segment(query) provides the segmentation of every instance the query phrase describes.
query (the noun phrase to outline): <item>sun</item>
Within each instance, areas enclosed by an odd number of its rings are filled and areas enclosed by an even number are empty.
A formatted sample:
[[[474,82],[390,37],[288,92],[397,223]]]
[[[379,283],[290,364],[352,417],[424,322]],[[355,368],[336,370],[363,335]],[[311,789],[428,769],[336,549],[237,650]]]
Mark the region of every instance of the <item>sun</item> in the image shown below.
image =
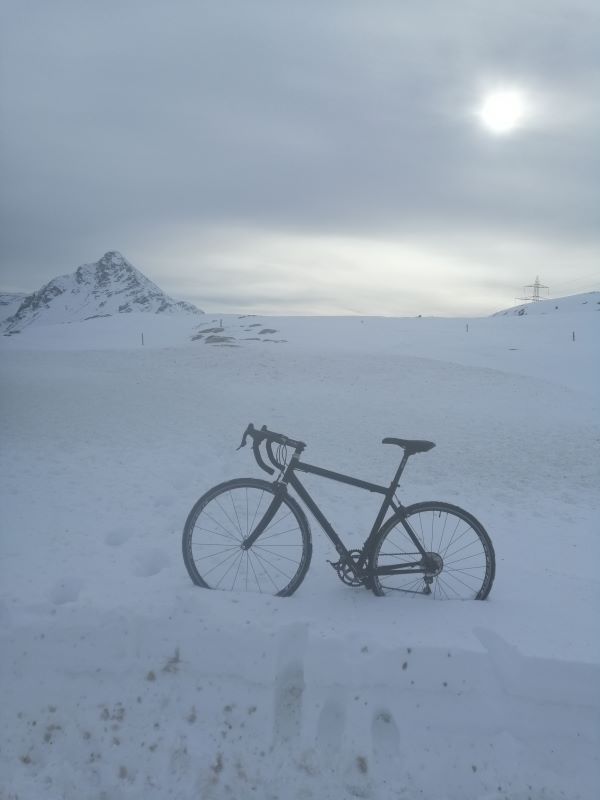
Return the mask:
[[[522,126],[527,114],[527,100],[523,91],[516,89],[494,90],[485,96],[477,112],[478,117],[482,125],[490,132],[497,135],[504,135],[512,133]]]

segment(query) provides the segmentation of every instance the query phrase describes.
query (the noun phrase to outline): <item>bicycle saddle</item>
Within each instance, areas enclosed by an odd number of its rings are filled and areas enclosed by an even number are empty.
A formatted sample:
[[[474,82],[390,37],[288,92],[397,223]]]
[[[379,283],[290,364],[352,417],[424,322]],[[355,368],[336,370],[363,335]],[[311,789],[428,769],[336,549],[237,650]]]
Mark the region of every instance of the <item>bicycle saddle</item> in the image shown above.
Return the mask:
[[[388,444],[394,444],[404,448],[407,454],[410,455],[422,452],[426,452],[435,447],[435,443],[430,441],[420,440],[409,440],[394,438],[384,438],[381,443]]]

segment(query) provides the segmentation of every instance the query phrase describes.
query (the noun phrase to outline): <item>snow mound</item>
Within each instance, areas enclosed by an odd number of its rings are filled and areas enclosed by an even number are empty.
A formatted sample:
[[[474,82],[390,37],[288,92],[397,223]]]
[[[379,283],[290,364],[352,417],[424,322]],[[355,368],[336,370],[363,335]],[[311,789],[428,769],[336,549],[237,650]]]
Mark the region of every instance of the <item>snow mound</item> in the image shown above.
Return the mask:
[[[17,309],[4,321],[5,333],[13,334],[32,324],[50,324],[75,322],[126,313],[139,312],[158,314],[187,314],[199,315],[204,313],[190,303],[173,300],[129,262],[118,251],[109,251],[97,262],[80,266],[74,273],[56,277],[37,291],[23,298]]]
[[[583,312],[600,311],[600,291],[589,292],[558,298],[526,303],[494,313],[492,316],[503,316],[510,315],[517,316],[547,314],[556,314],[556,312]]]
[[[257,321],[256,315],[241,315],[234,319],[225,317],[225,324],[222,317],[218,322],[214,319],[211,326],[199,325],[191,337],[192,341],[200,341],[210,345],[224,347],[239,347],[250,342],[268,342],[277,344],[288,342],[283,338],[273,338],[273,334],[279,334],[279,330],[268,326],[264,321]]]

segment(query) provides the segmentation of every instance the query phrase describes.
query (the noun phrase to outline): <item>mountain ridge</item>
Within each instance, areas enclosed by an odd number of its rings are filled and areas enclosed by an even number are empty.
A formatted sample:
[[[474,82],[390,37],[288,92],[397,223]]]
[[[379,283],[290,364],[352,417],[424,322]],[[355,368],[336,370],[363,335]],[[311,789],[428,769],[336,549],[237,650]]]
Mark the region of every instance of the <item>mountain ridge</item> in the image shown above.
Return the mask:
[[[106,252],[99,261],[80,265],[73,273],[57,276],[33,293],[25,295],[14,312],[0,323],[4,329],[5,334],[15,334],[32,324],[55,324],[83,321],[101,316],[111,316],[124,313],[139,312],[158,314],[182,314],[201,315],[205,312],[184,301],[177,301],[166,294],[135,267],[118,251],[112,250]],[[10,296],[5,292],[6,302],[10,303]]]

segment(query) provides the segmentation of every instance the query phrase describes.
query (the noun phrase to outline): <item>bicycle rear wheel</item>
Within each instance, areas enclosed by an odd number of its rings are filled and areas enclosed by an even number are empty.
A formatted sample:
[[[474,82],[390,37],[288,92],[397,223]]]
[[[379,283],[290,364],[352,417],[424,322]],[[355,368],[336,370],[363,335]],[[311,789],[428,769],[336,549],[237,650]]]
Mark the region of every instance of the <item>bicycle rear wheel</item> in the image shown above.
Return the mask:
[[[286,596],[291,595],[301,583],[308,569],[312,553],[310,530],[304,513],[294,499],[285,494],[273,518],[264,531],[249,549],[244,549],[241,544],[255,528],[275,500],[275,489],[273,484],[257,479],[237,479],[216,486],[200,498],[191,510],[184,527],[182,545],[184,563],[193,582],[204,588],[241,592],[254,592]]]
[[[397,592],[428,595],[436,599],[486,599],[491,589],[495,574],[495,557],[491,540],[482,525],[472,515],[460,508],[446,503],[436,502],[425,502],[410,506],[405,511],[405,521],[429,557],[430,567],[428,572],[412,572],[408,574],[377,574],[377,570],[392,569],[402,564],[419,561],[421,556],[399,518],[394,516],[384,525],[373,547],[371,562],[373,570],[372,589],[377,596]]]

